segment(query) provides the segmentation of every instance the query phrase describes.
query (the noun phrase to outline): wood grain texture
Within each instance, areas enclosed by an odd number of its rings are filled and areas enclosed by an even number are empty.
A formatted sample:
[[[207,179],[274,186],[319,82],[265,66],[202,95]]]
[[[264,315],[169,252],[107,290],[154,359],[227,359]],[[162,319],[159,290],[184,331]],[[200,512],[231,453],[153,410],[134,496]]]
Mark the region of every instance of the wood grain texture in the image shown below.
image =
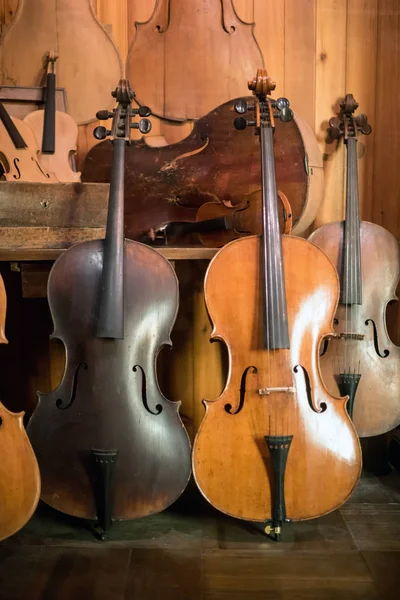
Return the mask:
[[[33,2],[20,0],[15,17],[1,39],[1,82],[29,86],[41,85],[43,73],[43,58],[51,49],[55,49],[59,56],[57,63],[57,77],[58,85],[67,89],[68,99],[68,110],[78,123],[94,121],[96,111],[100,108],[112,108],[113,102],[110,94],[122,74],[122,63],[115,44],[95,16],[91,0],[37,0]],[[23,38],[24,44],[20,45]]]
[[[193,4],[180,0],[159,0],[149,21],[136,25],[137,31],[129,50],[126,66],[126,74],[136,92],[140,103],[151,105],[154,114],[171,119],[181,121],[200,117],[228,99],[246,94],[247,83],[255,69],[264,63],[253,33],[253,27],[239,19],[230,0],[202,0],[193,11]],[[139,61],[142,56],[147,58],[146,62]]]

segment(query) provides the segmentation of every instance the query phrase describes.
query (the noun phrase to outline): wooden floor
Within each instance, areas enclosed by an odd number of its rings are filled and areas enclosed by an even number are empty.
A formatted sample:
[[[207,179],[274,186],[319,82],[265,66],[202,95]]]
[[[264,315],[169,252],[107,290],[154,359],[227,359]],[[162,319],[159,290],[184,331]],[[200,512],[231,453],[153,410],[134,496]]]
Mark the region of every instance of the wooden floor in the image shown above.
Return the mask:
[[[174,507],[162,514],[135,522],[115,524],[106,543],[94,539],[88,526],[83,522],[67,518],[41,505],[35,516],[23,530],[0,545],[0,600],[201,600],[299,600],[312,599],[353,600],[400,599],[400,474],[393,473],[379,478],[365,474],[350,501],[339,511],[313,521],[288,525],[279,544],[270,541],[255,525],[230,519],[220,514],[203,502],[193,486]]]

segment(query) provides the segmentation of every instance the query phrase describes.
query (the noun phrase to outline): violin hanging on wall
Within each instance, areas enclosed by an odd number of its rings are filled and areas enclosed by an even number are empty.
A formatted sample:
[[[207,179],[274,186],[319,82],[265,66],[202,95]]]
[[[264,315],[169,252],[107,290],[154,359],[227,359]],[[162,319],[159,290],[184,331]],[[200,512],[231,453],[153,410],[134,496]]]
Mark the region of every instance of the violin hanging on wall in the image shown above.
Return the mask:
[[[58,258],[49,274],[48,299],[55,328],[53,336],[62,340],[66,348],[67,363],[62,381],[52,393],[39,395],[39,401],[29,423],[28,432],[37,456],[42,476],[42,499],[58,510],[78,517],[99,520],[101,535],[110,527],[112,519],[133,519],[161,511],[174,501],[185,488],[191,473],[189,439],[179,416],[179,403],[167,400],[160,391],[156,374],[157,358],[161,347],[171,345],[170,334],[178,311],[178,283],[172,265],[155,250],[142,244],[124,239],[124,184],[125,150],[130,141],[130,129],[134,127],[147,134],[151,124],[145,117],[138,123],[131,122],[134,115],[147,116],[150,112],[148,108],[133,109],[131,105],[134,94],[126,80],[121,80],[113,95],[118,104],[112,113],[107,110],[99,111],[96,116],[101,120],[113,118],[111,132],[100,126],[94,132],[99,140],[111,134],[114,153],[105,239],[76,244]]]
[[[7,181],[19,181],[42,182],[53,183],[58,181],[55,175],[47,170],[40,160],[39,151],[33,132],[27,124],[19,119],[10,116],[3,104],[0,101],[0,178]]]
[[[53,172],[60,182],[75,182],[80,181],[80,173],[72,169],[71,164],[74,163],[74,158],[77,147],[78,127],[75,121],[69,114],[56,110],[55,94],[56,90],[56,81],[55,64],[57,57],[54,51],[50,51],[48,55],[47,64],[45,106],[44,110],[39,110],[29,113],[24,119],[34,133],[37,144],[41,149],[39,156],[41,163],[47,171]]]
[[[336,509],[350,496],[361,471],[361,453],[357,436],[346,409],[347,398],[334,398],[325,390],[319,371],[319,349],[321,338],[330,334],[339,292],[337,272],[328,257],[313,244],[301,238],[280,235],[279,229],[273,137],[275,119],[281,119],[283,127],[293,116],[286,99],[271,100],[267,95],[276,87],[263,69],[249,85],[256,97],[255,119],[261,142],[262,196],[262,234],[233,241],[222,248],[210,263],[205,280],[205,298],[210,317],[214,325],[212,337],[225,343],[229,350],[229,376],[224,390],[216,401],[205,401],[206,413],[195,440],[193,451],[193,466],[195,479],[201,492],[212,505],[226,514],[239,518],[270,523],[265,530],[279,540],[282,524],[287,520],[302,520],[317,517]],[[240,130],[248,124],[243,116],[236,119],[235,126]]]
[[[394,345],[389,336],[386,325],[386,309],[389,302],[397,299],[395,291],[400,277],[400,254],[398,242],[388,231],[378,225],[360,220],[358,188],[357,147],[359,134],[369,135],[372,131],[365,114],[353,117],[358,105],[351,94],[346,94],[339,116],[331,118],[329,131],[332,139],[343,139],[347,150],[346,199],[346,221],[327,224],[314,231],[309,239],[325,251],[337,267],[340,276],[341,290],[340,300],[335,319],[335,336],[323,344],[321,351],[321,367],[324,380],[333,393],[349,394],[350,398],[348,408],[360,437],[379,435],[392,429],[400,423],[400,348]]]
[[[11,413],[0,401],[0,537],[0,541],[16,533],[30,518],[35,510],[39,500],[40,492],[40,477],[38,465],[23,424],[24,413]],[[0,275],[0,343],[7,343],[4,333],[6,312],[6,294],[2,277]]]

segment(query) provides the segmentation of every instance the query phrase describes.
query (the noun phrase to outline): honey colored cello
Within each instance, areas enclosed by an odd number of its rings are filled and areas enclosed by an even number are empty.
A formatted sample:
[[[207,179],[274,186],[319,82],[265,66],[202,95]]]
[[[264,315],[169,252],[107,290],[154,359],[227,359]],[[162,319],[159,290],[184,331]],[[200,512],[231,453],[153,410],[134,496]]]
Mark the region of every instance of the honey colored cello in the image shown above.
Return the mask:
[[[392,429],[400,423],[400,348],[394,345],[389,336],[386,325],[386,307],[390,301],[397,299],[395,292],[400,276],[400,252],[397,240],[386,230],[378,225],[360,220],[358,189],[357,148],[357,135],[372,133],[365,114],[354,117],[353,113],[359,105],[349,93],[341,105],[340,116],[330,119],[330,134],[333,139],[343,138],[347,149],[346,208],[345,221],[324,225],[314,232],[309,239],[323,249],[336,265],[340,276],[341,288],[340,301],[335,319],[336,336],[323,344],[321,351],[321,365],[324,381],[334,394],[337,390],[350,396],[348,410],[361,437],[379,435]]]
[[[11,413],[0,401],[0,537],[0,541],[16,533],[31,517],[37,505],[40,494],[40,477],[38,465],[23,424],[24,413]],[[4,332],[6,311],[6,295],[3,280],[0,276],[0,343],[7,343]]]
[[[70,515],[90,519],[98,518],[101,537],[111,525],[112,519],[133,519],[161,511],[174,501],[184,489],[190,476],[190,443],[178,413],[179,404],[166,399],[159,389],[156,370],[157,357],[162,346],[171,345],[170,334],[178,309],[178,283],[173,268],[156,250],[124,238],[124,186],[125,148],[130,139],[130,128],[137,126],[144,134],[150,130],[150,122],[146,119],[132,124],[132,117],[140,111],[131,107],[134,94],[124,79],[113,94],[119,104],[113,113],[99,111],[96,118],[103,120],[113,117],[111,133],[103,127],[94,130],[98,138],[111,134],[114,154],[105,240],[90,241],[73,246],[57,259],[49,276],[48,299],[55,327],[53,336],[62,340],[66,348],[66,365],[62,381],[52,393],[39,395],[39,401],[29,423],[28,432],[37,456],[42,476],[42,499],[51,506]],[[140,113],[150,114],[143,106]]]
[[[322,337],[330,334],[339,292],[337,273],[329,258],[313,244],[301,238],[280,235],[273,147],[274,116],[286,121],[293,117],[286,99],[270,100],[267,95],[276,87],[264,70],[259,70],[255,79],[249,85],[257,97],[256,120],[261,141],[263,216],[262,234],[230,242],[213,259],[206,274],[205,291],[206,304],[214,327],[212,337],[225,342],[229,351],[229,371],[226,386],[219,398],[205,402],[206,413],[194,443],[193,465],[196,482],[203,494],[214,507],[229,515],[243,519],[269,523],[266,529],[278,539],[285,520],[302,520],[317,517],[335,509],[349,497],[359,477],[361,466],[360,448],[356,433],[346,410],[346,398],[334,398],[326,391],[319,373],[319,348]],[[247,123],[239,116],[234,125],[240,129]]]

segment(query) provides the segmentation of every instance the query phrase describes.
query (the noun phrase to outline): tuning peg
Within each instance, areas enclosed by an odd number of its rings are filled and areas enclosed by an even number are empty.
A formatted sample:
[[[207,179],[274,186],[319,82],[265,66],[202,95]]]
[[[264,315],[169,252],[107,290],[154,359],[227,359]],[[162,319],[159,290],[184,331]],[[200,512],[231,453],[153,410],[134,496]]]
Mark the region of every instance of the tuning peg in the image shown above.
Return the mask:
[[[234,121],[234,127],[238,130],[242,130],[246,129],[246,127],[250,126],[254,126],[256,125],[256,121],[251,121],[247,120],[243,117],[237,117]]]
[[[283,107],[280,111],[277,116],[282,122],[288,122],[292,120],[293,120],[294,115],[293,110],[287,107]]]
[[[113,117],[114,115],[114,113],[107,110],[101,110],[96,113],[96,118],[99,120],[106,120]]]
[[[329,134],[333,141],[335,139],[340,139],[343,134],[343,125],[341,121],[338,117],[332,117],[329,121]]]
[[[234,106],[235,111],[239,114],[243,114],[248,111],[254,111],[255,109],[255,105],[249,105],[245,99],[241,99],[237,100]]]
[[[371,126],[368,122],[368,118],[366,114],[360,114],[359,116],[355,118],[356,123],[358,127],[359,131],[365,135],[369,135],[372,131],[372,127]]]
[[[132,116],[137,115],[141,116],[142,117],[147,117],[151,115],[151,111],[149,107],[145,106],[141,106],[138,108],[132,108],[130,113]]]
[[[151,123],[148,119],[144,118],[139,121],[139,123],[133,123],[131,124],[131,128],[135,129],[139,129],[139,130],[142,134],[146,134],[150,132],[152,127]]]
[[[111,131],[102,126],[99,126],[95,128],[93,132],[94,137],[99,140],[103,140],[112,133],[111,132]]]
[[[289,100],[283,97],[281,97],[274,101],[271,102],[272,107],[277,109],[279,111],[273,115],[279,119],[283,122],[288,122],[292,120],[294,115],[293,111],[289,108],[290,106]]]
[[[248,105],[246,100],[244,99],[241,99],[237,100],[234,106],[235,111],[239,114],[244,114],[248,109]]]

